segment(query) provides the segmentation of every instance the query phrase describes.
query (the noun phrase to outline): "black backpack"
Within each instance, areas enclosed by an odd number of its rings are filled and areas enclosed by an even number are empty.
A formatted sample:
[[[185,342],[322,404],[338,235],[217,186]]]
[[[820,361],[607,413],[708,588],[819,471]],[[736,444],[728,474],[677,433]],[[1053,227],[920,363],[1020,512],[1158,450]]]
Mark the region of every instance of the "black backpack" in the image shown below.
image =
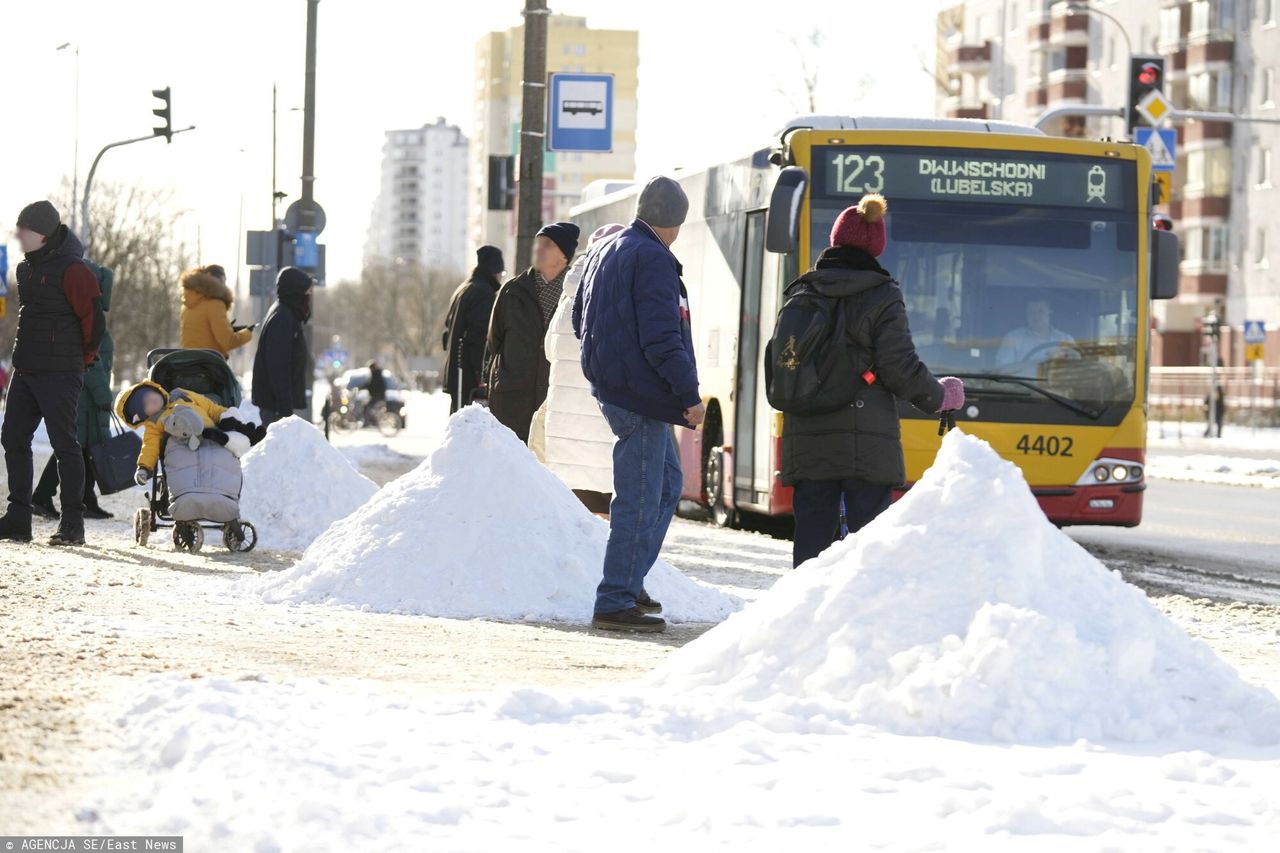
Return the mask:
[[[869,366],[869,361],[847,340],[848,312],[846,300],[823,295],[807,283],[800,281],[788,287],[773,335],[765,349],[765,374],[767,399],[772,407],[784,413],[798,415],[816,415],[829,413],[851,405],[866,381],[861,375]]]

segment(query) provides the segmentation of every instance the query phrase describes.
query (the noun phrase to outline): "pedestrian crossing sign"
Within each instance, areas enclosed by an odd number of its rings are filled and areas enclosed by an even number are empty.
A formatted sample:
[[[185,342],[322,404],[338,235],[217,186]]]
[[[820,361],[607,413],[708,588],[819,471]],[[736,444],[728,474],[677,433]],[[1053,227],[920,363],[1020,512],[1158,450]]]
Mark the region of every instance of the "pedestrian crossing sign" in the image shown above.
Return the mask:
[[[1176,164],[1176,130],[1172,129],[1146,128],[1136,128],[1134,142],[1146,149],[1151,157],[1152,169],[1157,172],[1171,172],[1175,170]]]
[[[1153,89],[1137,103],[1136,109],[1151,125],[1156,126],[1172,111],[1172,105],[1160,89]]]
[[[1243,324],[1243,336],[1246,343],[1253,344],[1260,344],[1265,342],[1266,338],[1265,322],[1262,320],[1250,320],[1246,319]]]
[[[1260,362],[1264,361],[1264,344],[1260,343],[1252,343],[1245,346],[1245,358],[1247,362]]]
[[[1171,197],[1171,172],[1157,172],[1153,175],[1158,192],[1158,198],[1155,204],[1164,205],[1169,204]]]

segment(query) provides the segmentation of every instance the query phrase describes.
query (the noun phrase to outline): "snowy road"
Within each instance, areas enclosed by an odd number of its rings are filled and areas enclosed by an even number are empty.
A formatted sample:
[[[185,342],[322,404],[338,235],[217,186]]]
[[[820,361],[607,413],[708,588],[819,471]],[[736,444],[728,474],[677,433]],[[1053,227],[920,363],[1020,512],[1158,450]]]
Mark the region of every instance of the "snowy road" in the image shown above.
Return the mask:
[[[1152,479],[1146,493],[1143,525],[1134,529],[1090,527],[1069,528],[1070,535],[1108,562],[1120,562],[1144,567],[1149,580],[1163,580],[1174,588],[1194,593],[1224,596],[1238,595],[1244,600],[1280,602],[1280,490]]]

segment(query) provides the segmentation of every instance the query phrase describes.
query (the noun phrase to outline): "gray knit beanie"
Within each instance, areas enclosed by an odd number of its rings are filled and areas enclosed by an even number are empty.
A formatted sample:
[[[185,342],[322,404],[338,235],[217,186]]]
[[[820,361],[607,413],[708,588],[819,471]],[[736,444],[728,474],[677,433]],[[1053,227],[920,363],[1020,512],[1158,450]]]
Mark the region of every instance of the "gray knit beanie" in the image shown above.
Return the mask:
[[[53,235],[57,230],[60,223],[60,215],[54,206],[46,200],[41,200],[33,203],[25,207],[20,213],[17,220],[17,227],[26,229],[47,238]]]
[[[658,176],[649,181],[639,196],[636,217],[653,227],[664,228],[674,228],[682,225],[687,217],[689,206],[688,198],[678,182],[665,176]]]

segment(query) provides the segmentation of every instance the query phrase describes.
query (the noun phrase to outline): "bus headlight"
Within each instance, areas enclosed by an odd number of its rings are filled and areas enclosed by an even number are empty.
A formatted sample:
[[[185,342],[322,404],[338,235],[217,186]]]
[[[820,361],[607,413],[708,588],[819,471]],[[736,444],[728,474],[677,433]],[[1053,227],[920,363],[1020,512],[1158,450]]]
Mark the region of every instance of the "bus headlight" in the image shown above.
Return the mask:
[[[1103,458],[1094,461],[1079,479],[1075,485],[1079,486],[1098,485],[1118,483],[1135,483],[1142,479],[1144,470],[1141,464],[1127,460],[1108,458]]]

